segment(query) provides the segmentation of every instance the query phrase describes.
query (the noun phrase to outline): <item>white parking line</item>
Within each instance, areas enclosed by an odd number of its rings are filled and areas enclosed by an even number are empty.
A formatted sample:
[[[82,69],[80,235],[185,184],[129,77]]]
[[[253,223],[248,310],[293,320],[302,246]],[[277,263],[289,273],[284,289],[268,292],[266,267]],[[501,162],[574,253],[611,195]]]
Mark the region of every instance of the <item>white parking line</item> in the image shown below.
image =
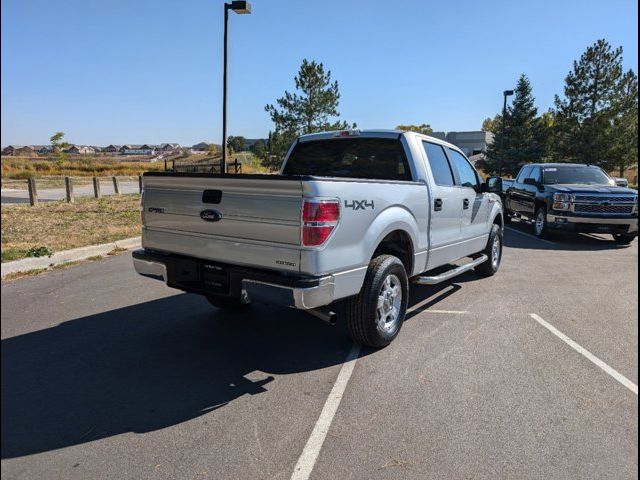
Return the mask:
[[[297,462],[290,480],[306,480],[310,477],[325,439],[342,398],[360,352],[360,345],[354,344],[350,350],[344,362],[334,385],[327,399],[311,434]]]
[[[505,227],[505,229],[522,235],[530,238],[535,239],[548,244],[552,245],[556,245],[556,243],[551,241],[540,238],[532,234],[527,233],[510,227]]]
[[[638,395],[638,386],[594,355],[561,332],[536,314],[530,314],[531,317],[548,330],[566,343],[616,380],[637,395]]]

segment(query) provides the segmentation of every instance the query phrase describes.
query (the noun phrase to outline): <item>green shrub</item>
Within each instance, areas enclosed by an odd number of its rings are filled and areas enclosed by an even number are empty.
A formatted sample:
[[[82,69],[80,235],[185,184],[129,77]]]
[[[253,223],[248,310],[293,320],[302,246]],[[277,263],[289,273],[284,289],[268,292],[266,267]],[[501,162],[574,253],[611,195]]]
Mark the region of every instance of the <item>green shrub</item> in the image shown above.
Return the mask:
[[[27,250],[26,255],[28,257],[43,257],[45,256],[50,257],[52,256],[54,252],[49,248],[45,246],[40,246],[36,247],[32,247]]]

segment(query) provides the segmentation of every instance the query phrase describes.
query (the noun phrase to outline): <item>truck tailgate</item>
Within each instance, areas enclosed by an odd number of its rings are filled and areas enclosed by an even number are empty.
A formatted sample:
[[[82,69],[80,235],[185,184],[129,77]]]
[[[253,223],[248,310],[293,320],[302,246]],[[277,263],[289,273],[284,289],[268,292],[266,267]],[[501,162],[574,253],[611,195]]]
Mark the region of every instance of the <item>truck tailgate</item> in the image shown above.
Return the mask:
[[[183,254],[223,262],[267,267],[282,270],[299,270],[302,190],[300,178],[272,175],[250,176],[225,176],[188,174],[148,173],[143,176],[143,247],[151,249]]]

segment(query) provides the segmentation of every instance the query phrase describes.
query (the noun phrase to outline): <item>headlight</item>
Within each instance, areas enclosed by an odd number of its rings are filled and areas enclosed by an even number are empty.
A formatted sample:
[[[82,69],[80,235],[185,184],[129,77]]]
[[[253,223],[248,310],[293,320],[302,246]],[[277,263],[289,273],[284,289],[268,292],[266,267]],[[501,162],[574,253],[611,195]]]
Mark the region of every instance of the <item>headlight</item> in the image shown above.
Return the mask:
[[[571,204],[574,200],[575,197],[573,195],[565,193],[556,193],[553,197],[554,202],[552,208],[559,211],[567,211],[571,210]]]

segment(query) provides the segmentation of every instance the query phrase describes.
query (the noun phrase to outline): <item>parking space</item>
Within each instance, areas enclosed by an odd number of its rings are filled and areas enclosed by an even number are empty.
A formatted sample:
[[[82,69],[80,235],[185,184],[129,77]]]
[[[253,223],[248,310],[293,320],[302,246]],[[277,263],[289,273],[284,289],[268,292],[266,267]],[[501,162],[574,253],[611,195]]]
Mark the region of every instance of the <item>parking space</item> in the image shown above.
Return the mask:
[[[638,384],[637,332],[638,242],[622,248],[602,236],[557,237],[546,243],[530,236],[530,227],[514,222],[506,232],[503,266],[497,276],[483,280],[470,272],[442,286],[413,288],[408,318],[398,339],[384,350],[359,349],[356,361],[343,365],[352,349],[342,326],[331,327],[301,312],[257,305],[241,317],[217,311],[197,296],[182,294],[134,274],[125,255],[2,285],[2,471],[5,478],[291,478],[297,464],[302,467],[295,478],[636,478],[637,472],[638,395],[533,318],[534,313],[632,383]]]

